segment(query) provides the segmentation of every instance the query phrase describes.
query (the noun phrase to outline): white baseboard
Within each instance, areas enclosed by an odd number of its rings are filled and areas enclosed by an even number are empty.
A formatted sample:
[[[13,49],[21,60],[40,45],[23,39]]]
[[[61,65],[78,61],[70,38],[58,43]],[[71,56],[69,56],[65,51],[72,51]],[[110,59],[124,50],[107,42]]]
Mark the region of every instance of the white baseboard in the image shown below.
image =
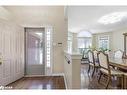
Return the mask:
[[[52,76],[64,76],[64,73],[53,73]]]
[[[62,73],[55,73],[51,75],[26,75],[23,77],[35,77],[48,76],[64,76],[64,74]]]
[[[65,74],[63,74],[65,85],[66,89],[68,89],[67,84],[66,78]]]
[[[28,77],[37,76],[64,76],[64,73],[54,73],[50,75],[24,75],[24,77]]]
[[[23,77],[41,77],[46,75],[26,75]]]

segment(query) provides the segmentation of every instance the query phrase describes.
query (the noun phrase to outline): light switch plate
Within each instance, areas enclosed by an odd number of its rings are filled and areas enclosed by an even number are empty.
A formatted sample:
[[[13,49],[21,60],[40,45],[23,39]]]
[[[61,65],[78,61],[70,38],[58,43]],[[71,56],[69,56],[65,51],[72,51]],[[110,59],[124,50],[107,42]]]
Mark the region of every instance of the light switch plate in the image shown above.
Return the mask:
[[[62,47],[62,43],[58,43],[58,46],[61,47]]]

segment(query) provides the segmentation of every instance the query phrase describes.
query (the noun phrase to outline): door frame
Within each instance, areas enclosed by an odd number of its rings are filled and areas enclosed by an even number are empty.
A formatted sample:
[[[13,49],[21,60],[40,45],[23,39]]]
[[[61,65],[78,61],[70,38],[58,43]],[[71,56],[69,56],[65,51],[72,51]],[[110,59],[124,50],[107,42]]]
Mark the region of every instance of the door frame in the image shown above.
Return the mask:
[[[24,60],[25,60],[25,66],[24,66],[24,75],[27,75],[27,72],[26,69],[27,69],[27,48],[26,48],[26,44],[28,44],[26,43],[27,42],[27,29],[44,29],[44,34],[43,34],[43,38],[42,39],[44,42],[45,43],[45,27],[24,27],[24,31],[25,33],[24,33],[24,38],[25,40],[24,40]],[[44,54],[43,55],[44,70],[43,70],[44,71],[44,74],[40,75],[39,76],[44,76],[45,75],[45,66],[46,64],[45,64],[46,62],[45,62],[45,44],[44,43],[43,52],[44,52]],[[33,75],[30,75],[30,76],[33,76]],[[43,32],[43,31],[42,31]],[[36,75],[35,75],[36,76]],[[38,76],[38,75],[37,76]]]

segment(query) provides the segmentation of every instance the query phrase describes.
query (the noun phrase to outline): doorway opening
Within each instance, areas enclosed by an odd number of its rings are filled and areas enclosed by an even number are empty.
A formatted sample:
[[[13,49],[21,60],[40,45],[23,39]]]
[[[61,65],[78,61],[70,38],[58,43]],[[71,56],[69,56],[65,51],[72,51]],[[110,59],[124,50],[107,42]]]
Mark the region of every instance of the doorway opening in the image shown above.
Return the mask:
[[[50,27],[35,28],[27,27],[25,29],[25,75],[51,75],[52,73],[52,47],[51,43],[52,39],[52,28]]]

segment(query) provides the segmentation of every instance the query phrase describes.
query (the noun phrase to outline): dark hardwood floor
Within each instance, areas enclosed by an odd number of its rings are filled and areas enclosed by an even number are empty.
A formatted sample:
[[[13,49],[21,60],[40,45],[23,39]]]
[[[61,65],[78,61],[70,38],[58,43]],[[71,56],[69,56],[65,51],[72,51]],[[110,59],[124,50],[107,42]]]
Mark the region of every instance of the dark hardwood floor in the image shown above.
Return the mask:
[[[14,89],[65,89],[65,87],[64,78],[61,76],[44,76],[40,77],[25,77],[14,82],[6,86],[11,86],[13,90]]]
[[[101,83],[98,83],[98,76],[96,72],[93,77],[93,78],[89,76],[88,75],[87,73],[88,69],[88,64],[81,64],[81,88],[84,89],[105,89],[104,83],[105,85],[107,78],[103,77],[101,79]],[[118,88],[116,84],[118,84],[115,79],[114,81],[113,79],[112,84],[109,85],[109,89],[119,89],[119,86]]]
[[[25,77],[14,82],[6,86],[11,86],[13,90],[14,89],[65,89],[65,85],[63,76],[44,76],[40,77]],[[106,83],[106,78],[102,77],[101,82],[102,83],[98,83],[97,78],[98,80],[98,75],[96,74],[95,73],[92,79],[90,76],[88,76],[87,72],[88,68],[88,64],[81,64],[81,89],[105,89],[105,86],[102,84]],[[110,83],[109,88],[110,89],[117,89],[119,88],[115,86],[116,82],[114,79],[112,86]]]

